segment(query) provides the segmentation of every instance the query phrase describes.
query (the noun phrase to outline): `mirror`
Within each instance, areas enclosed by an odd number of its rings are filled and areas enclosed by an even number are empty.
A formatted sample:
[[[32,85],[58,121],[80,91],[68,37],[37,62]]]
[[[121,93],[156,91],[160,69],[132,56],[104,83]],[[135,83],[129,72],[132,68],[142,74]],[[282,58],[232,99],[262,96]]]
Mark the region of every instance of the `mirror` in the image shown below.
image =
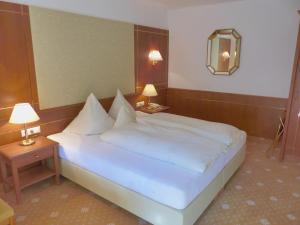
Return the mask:
[[[240,34],[234,29],[223,29],[221,30],[217,30],[213,33],[212,33],[208,39],[208,49],[207,62],[207,66],[210,72],[215,75],[230,75],[234,73],[239,67],[240,63],[240,58],[241,38]]]

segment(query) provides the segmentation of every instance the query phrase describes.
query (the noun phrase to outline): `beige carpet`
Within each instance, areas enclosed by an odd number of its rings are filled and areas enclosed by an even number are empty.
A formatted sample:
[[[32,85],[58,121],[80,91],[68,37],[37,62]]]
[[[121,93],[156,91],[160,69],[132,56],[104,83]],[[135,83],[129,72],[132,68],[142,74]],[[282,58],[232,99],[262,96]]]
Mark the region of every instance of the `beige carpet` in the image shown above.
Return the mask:
[[[247,155],[246,161],[242,167],[230,181],[226,187],[199,219],[196,225],[300,225],[300,162],[289,162],[279,163],[274,157],[269,159],[265,158],[265,152],[270,144],[269,140],[254,138],[249,138],[248,142]],[[13,193],[9,193],[6,197],[6,200],[15,207],[17,218],[17,224],[22,225],[130,225],[149,224],[144,221],[67,180],[63,180],[62,184],[58,186],[53,184],[51,180],[49,180],[28,188],[23,191],[23,202],[16,207],[13,202]],[[0,194],[3,199],[3,194],[0,190]]]

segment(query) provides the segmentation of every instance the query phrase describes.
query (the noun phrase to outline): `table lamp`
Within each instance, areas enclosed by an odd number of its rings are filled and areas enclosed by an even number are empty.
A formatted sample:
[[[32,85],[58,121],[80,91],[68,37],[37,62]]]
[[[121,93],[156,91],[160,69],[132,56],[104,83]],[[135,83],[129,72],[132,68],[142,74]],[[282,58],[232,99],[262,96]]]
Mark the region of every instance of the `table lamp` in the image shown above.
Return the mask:
[[[148,97],[148,106],[150,103],[150,98],[158,95],[157,91],[156,90],[154,85],[152,84],[146,84],[146,85],[143,91],[142,95]]]
[[[9,122],[9,123],[16,124],[22,124],[24,125],[25,135],[25,139],[19,143],[21,144],[19,145],[26,146],[31,145],[35,143],[35,141],[29,138],[28,137],[27,126],[26,128],[27,123],[31,123],[39,120],[40,118],[29,103],[19,103],[14,106]]]

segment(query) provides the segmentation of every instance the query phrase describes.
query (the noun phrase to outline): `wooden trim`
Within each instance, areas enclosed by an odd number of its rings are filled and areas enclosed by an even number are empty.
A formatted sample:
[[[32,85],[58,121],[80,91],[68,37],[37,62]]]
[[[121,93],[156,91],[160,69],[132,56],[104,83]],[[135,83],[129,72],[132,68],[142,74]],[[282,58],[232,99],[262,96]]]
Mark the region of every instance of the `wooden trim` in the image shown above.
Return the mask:
[[[135,25],[134,28],[136,31],[149,33],[158,35],[169,36],[169,31],[164,29],[150,27],[138,25]]]
[[[167,95],[167,105],[171,107],[170,112],[173,113],[202,119],[230,124],[246,131],[249,135],[261,137],[272,138],[274,137],[279,121],[280,116],[284,115],[287,99],[259,96],[214,92],[182,89],[168,88]]]
[[[201,90],[194,90],[178,88],[168,88],[168,92],[175,91],[179,91],[188,92],[192,95],[199,94],[201,94],[200,100],[216,102],[231,103],[242,105],[251,106],[257,106],[267,108],[272,108],[276,109],[283,110],[286,108],[285,98],[268,97],[264,96],[249,95],[243,94],[226,93],[222,92],[203,91]]]
[[[11,109],[15,103],[22,101],[30,102],[38,110],[38,98],[33,55],[32,39],[31,37],[29,11],[28,6],[3,2],[0,2],[0,7],[3,41],[2,45],[5,46],[4,55],[2,58],[5,68],[0,75],[2,79],[7,82],[2,83],[4,92],[1,93],[1,106],[6,108],[0,108],[0,124],[3,119],[7,118],[11,111]],[[9,53],[14,51],[14,55]]]
[[[28,14],[24,16],[24,30],[27,47],[28,63],[29,61],[28,65],[30,84],[32,103],[31,101],[32,105],[38,105],[39,100],[38,97],[37,83],[36,79],[35,66],[34,59],[33,48],[31,32],[30,20],[29,13]],[[23,6],[24,10],[26,10],[28,13],[29,11],[29,7],[27,6]]]
[[[138,25],[134,25],[134,57],[135,65],[134,63],[135,75],[135,90],[136,94],[138,92],[137,88],[139,79],[139,66],[138,62],[140,57],[139,50],[139,46],[138,44],[140,40],[139,39],[139,34],[140,33],[136,32]]]

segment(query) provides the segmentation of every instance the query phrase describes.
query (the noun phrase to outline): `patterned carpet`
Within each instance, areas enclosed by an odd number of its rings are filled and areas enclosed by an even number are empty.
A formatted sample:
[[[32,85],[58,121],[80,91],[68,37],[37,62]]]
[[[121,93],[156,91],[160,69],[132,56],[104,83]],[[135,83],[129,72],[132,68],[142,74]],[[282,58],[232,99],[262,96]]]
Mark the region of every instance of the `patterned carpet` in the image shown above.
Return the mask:
[[[300,225],[300,161],[296,162],[288,161],[280,163],[273,157],[269,159],[265,157],[265,152],[270,144],[269,140],[250,137],[248,141],[247,154],[246,161],[241,168],[196,223],[196,225]],[[51,180],[49,180],[28,188],[23,191],[23,202],[19,205],[15,206],[13,193],[9,193],[5,199],[14,206],[17,215],[17,225],[133,225],[148,224],[148,223],[86,190],[67,180],[63,180],[62,184],[58,186],[53,184]],[[4,198],[3,192],[0,189],[0,196]]]

